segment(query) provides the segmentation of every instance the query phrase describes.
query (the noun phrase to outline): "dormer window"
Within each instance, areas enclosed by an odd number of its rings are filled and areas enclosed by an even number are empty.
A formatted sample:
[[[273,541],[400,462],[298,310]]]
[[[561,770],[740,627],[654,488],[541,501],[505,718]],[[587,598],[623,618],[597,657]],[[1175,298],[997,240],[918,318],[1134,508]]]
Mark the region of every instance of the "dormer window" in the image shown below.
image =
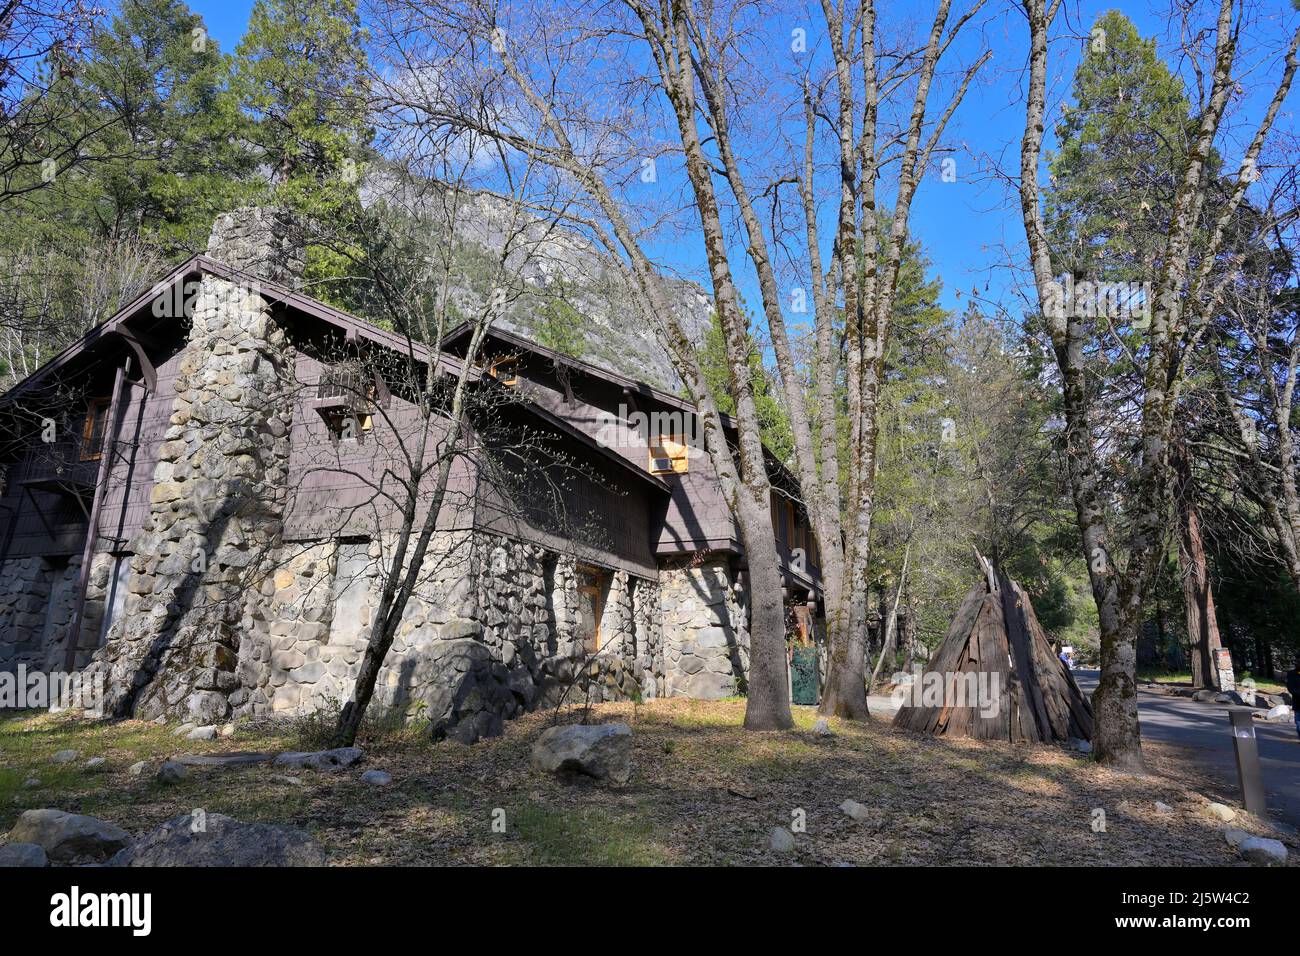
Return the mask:
[[[334,441],[344,440],[359,441],[373,428],[372,412],[380,397],[380,390],[376,379],[355,365],[341,365],[323,368],[313,404],[324,421]]]
[[[660,436],[658,440],[650,444],[648,468],[652,474],[681,474],[688,472],[689,454],[689,446],[677,436]]]
[[[517,356],[510,356],[495,360],[489,365],[488,374],[503,385],[508,386],[515,386],[518,382],[518,370],[519,360]]]
[[[329,410],[325,415],[326,424],[335,440],[359,440],[363,434],[372,430],[373,424],[372,414],[355,413],[344,410]]]

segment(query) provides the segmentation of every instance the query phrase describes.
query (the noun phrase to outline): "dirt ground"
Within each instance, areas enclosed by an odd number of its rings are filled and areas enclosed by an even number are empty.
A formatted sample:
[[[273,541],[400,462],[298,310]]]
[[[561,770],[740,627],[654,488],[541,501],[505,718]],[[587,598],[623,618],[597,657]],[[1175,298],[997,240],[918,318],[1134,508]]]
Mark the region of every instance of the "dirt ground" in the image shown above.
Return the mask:
[[[153,780],[160,761],[179,754],[304,749],[302,724],[240,726],[233,738],[201,743],[175,738],[170,727],[129,721],[115,724],[33,712],[0,717],[0,833],[6,832],[25,808],[54,807],[111,820],[139,837],[173,815],[195,809],[305,828],[324,844],[333,865],[764,865],[1243,865],[1222,837],[1225,826],[1204,813],[1207,797],[1236,807],[1236,794],[1220,792],[1159,745],[1146,744],[1149,776],[1131,776],[1108,770],[1064,749],[922,738],[877,722],[859,725],[832,720],[833,737],[813,734],[814,709],[796,708],[797,730],[781,734],[742,731],[744,702],[674,700],[596,706],[588,717],[592,722],[625,721],[633,727],[634,776],[625,787],[538,774],[528,767],[532,742],[557,715],[539,712],[509,723],[504,737],[469,746],[430,742],[417,730],[371,734],[363,763],[343,771],[286,771],[264,764],[234,769],[190,769],[187,780],[169,787]],[[795,853],[783,856],[770,849],[769,832],[779,825],[795,830]],[[364,769],[386,769],[394,783],[380,788],[359,781]],[[867,806],[869,818],[854,821],[838,808],[848,798]],[[1266,824],[1241,813],[1233,826],[1273,837]],[[71,763],[52,763],[55,751],[79,750]],[[151,761],[147,772],[133,777],[127,768],[139,760]],[[106,757],[105,770],[86,771],[85,760]],[[1156,800],[1173,807],[1158,813]]]

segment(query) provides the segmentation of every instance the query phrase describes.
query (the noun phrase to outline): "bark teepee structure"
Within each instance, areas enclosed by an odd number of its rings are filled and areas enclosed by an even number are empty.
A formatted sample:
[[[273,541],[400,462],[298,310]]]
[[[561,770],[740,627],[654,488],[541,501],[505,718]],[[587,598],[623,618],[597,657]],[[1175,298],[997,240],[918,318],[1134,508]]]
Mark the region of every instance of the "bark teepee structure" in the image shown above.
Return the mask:
[[[1037,620],[1030,600],[1019,584],[994,569],[991,563],[979,556],[986,578],[965,597],[942,644],[932,657],[894,722],[897,727],[934,734],[1020,742],[1068,741],[1071,737],[1089,741],[1092,733],[1092,711],[1065,664],[1056,655]],[[978,702],[954,692],[959,682],[969,689],[977,684],[984,692]]]

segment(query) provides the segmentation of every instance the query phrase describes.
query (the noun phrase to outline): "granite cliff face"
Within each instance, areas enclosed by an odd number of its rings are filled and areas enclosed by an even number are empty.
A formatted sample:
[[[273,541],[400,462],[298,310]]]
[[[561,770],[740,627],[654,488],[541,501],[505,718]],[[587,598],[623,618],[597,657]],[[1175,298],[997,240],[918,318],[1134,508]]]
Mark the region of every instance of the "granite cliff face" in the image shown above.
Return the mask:
[[[637,307],[631,286],[617,262],[582,234],[535,219],[514,245],[529,252],[511,255],[511,271],[522,279],[527,292],[498,323],[501,328],[538,341],[546,304],[562,301],[580,314],[581,359],[674,393],[680,391],[680,382],[651,322],[647,321]],[[511,211],[504,201],[486,194],[473,192],[460,200],[454,230],[457,260],[462,274],[452,299],[463,314],[475,312],[491,293],[491,277],[500,254],[511,234]],[[695,282],[670,277],[665,280],[673,306],[693,342],[702,343],[710,321],[712,298]],[[367,191],[371,199],[392,195],[393,184],[372,183]],[[413,207],[409,192],[402,197],[403,206]]]

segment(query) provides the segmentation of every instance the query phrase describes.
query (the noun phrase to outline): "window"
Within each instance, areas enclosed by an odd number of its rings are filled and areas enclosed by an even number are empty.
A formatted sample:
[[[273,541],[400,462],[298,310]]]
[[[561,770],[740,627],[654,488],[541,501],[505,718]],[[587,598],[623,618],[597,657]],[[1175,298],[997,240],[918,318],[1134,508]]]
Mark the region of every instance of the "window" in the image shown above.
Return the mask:
[[[575,637],[582,641],[585,653],[589,655],[597,653],[601,645],[600,624],[603,611],[605,576],[601,570],[592,567],[580,566],[576,569],[577,613]]]
[[[353,413],[346,410],[330,410],[326,416],[326,421],[331,433],[335,440],[360,440],[363,434],[372,430],[373,424],[372,414],[364,413]]]
[[[80,457],[82,461],[98,461],[101,457],[109,403],[109,398],[97,398],[89,401],[83,431]]]
[[[661,436],[649,446],[649,471],[653,474],[687,473],[689,458],[689,446],[680,440],[680,436]]]
[[[488,374],[503,385],[513,386],[518,383],[518,358],[513,356],[498,359],[492,362],[489,367]]]

